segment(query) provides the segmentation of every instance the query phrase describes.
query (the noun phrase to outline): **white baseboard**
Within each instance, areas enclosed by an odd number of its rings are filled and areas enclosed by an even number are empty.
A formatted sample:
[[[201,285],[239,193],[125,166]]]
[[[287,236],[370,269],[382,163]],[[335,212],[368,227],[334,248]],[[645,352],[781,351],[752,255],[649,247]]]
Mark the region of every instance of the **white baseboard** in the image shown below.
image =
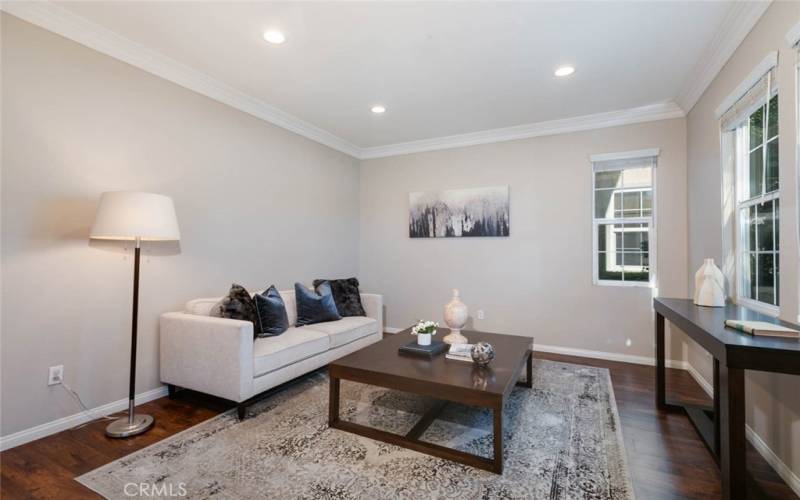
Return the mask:
[[[748,440],[761,455],[794,492],[796,495],[800,496],[800,479],[771,449],[755,431],[748,425],[746,425],[746,435]]]
[[[713,398],[713,385],[709,382],[690,364],[686,361],[686,369],[689,373],[706,393],[709,397]]]
[[[538,351],[559,354],[623,362],[653,366],[655,365],[655,357],[641,356],[590,350],[538,344],[534,343],[534,351]],[[686,369],[687,364],[683,361],[673,360],[666,360],[666,366],[672,368]],[[403,330],[402,328],[389,327],[385,327],[383,332],[395,334]]]
[[[538,344],[534,343],[534,351],[538,351],[552,353],[599,359],[651,366],[655,365],[655,357],[633,355],[581,349],[565,347]],[[677,360],[666,360],[666,367],[673,368],[686,369],[686,362]]]
[[[80,412],[53,421],[0,437],[0,452],[74,427],[95,419],[95,417],[85,412]],[[128,405],[128,397],[91,409],[92,413],[96,415],[109,415],[127,409]],[[167,386],[160,387],[135,395],[135,404],[139,405],[167,395]]]
[[[748,425],[745,426],[747,439],[766,461],[778,474],[794,492],[796,495],[800,496],[800,478],[778,457],[761,437]],[[695,380],[711,398],[713,396],[713,384],[707,381],[692,365],[687,363],[686,369]]]

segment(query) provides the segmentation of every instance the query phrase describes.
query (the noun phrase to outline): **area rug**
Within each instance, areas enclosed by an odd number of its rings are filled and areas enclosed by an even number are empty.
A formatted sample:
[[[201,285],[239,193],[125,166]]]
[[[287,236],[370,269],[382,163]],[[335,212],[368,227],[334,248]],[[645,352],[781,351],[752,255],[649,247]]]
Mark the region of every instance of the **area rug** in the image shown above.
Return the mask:
[[[633,494],[612,386],[606,369],[534,359],[534,388],[516,387],[510,395],[504,421],[505,471],[498,475],[337,430],[328,428],[328,376],[318,372],[251,407],[248,418],[239,422],[234,409],[77,478],[79,482],[107,498],[123,498],[133,493],[140,496],[163,497],[245,499],[488,499],[632,499]],[[342,381],[341,418],[399,433],[408,431],[434,402],[410,394]],[[450,403],[420,439],[490,457],[492,453],[492,412]]]

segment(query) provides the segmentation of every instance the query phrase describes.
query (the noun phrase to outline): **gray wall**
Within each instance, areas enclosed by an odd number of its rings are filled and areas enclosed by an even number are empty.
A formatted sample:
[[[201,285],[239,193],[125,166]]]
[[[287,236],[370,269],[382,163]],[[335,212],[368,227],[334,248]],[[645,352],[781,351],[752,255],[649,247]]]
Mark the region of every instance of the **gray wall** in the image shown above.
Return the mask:
[[[788,30],[800,20],[800,2],[774,2],[724,67],[689,114],[687,120],[689,221],[690,275],[700,266],[704,257],[713,257],[719,262],[723,261],[722,208],[722,186],[719,124],[713,112],[770,51],[779,50],[778,82],[780,87],[779,103],[780,111],[780,154],[781,212],[780,216],[781,280],[781,318],[795,322],[798,318],[798,261],[797,176],[795,103],[795,51],[789,48],[784,37]],[[800,398],[796,397],[800,389],[800,378],[747,371],[747,423],[795,474],[800,476]],[[688,362],[710,382],[711,378],[711,358],[697,345],[689,345]]]
[[[158,369],[157,317],[161,312],[179,309],[188,298],[223,295],[233,280],[255,289],[273,283],[284,289],[320,276],[343,276],[357,273],[359,166],[356,160],[4,14],[2,18],[2,397],[2,436],[80,411],[61,387],[46,386],[48,366],[64,364],[66,381],[93,407],[126,397],[127,389],[132,268],[130,248],[89,246],[88,234],[99,195],[104,190],[125,189],[157,192],[173,196],[182,233],[179,253],[170,247],[146,247],[142,266],[138,379],[139,393],[159,386]]]
[[[442,308],[451,296],[450,288],[458,288],[473,317],[479,308],[486,312],[485,320],[471,319],[472,328],[533,336],[538,344],[649,357],[653,355],[651,292],[649,288],[594,286],[592,280],[591,185],[590,154],[661,147],[657,176],[658,275],[661,296],[687,297],[687,280],[685,119],[677,119],[612,128],[365,161],[361,168],[361,281],[368,287],[383,292],[389,327],[406,327],[419,318],[442,320]],[[408,192],[496,185],[510,185],[510,238],[412,239],[408,237]],[[681,359],[681,347],[674,347],[675,359]]]

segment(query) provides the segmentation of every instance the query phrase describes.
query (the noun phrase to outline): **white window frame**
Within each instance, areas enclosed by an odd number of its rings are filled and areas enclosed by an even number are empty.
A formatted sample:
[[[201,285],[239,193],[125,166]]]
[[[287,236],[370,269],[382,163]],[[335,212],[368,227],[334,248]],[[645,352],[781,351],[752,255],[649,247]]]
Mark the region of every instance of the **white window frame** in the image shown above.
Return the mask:
[[[781,188],[775,191],[763,194],[759,197],[747,198],[745,193],[749,188],[749,184],[745,186],[745,173],[749,173],[750,146],[749,141],[749,116],[758,111],[755,109],[748,117],[735,131],[735,169],[734,176],[735,182],[734,191],[735,195],[734,218],[736,231],[734,252],[735,270],[735,288],[734,301],[738,304],[768,315],[778,317],[780,310],[780,306],[756,300],[746,296],[745,281],[750,278],[745,266],[744,255],[749,234],[742,211],[756,205],[775,200],[780,201]],[[764,113],[763,124],[763,138],[768,139],[768,112]],[[763,168],[766,172],[766,157],[768,140],[765,140],[763,147],[764,163]],[[770,97],[764,105],[768,111],[769,102],[778,92],[777,88],[771,92]],[[762,180],[762,186],[766,187],[766,176]],[[780,129],[778,134],[773,140],[780,140]],[[777,244],[773,231],[773,245]]]
[[[591,190],[592,272],[593,284],[597,286],[639,287],[656,289],[657,278],[657,175],[657,167],[660,148],[615,153],[594,155],[590,156],[591,166]],[[651,217],[625,218],[596,218],[596,171],[593,165],[598,162],[629,159],[633,160],[639,158],[653,158],[654,162],[651,168]],[[598,245],[599,226],[605,224],[648,224],[648,255],[649,281],[630,281],[604,280],[599,278]],[[641,191],[645,188],[636,187],[628,189],[622,188],[619,192]]]

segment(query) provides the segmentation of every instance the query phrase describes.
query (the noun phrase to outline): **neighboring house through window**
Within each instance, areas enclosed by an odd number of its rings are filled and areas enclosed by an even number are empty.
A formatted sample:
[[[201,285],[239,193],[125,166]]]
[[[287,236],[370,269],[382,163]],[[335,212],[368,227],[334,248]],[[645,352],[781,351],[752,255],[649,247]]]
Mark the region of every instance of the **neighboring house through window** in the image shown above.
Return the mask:
[[[596,155],[591,156],[593,170],[593,280],[595,284],[608,285],[629,285],[650,286],[654,283],[655,245],[654,217],[655,167],[659,150],[654,149],[620,153]]]

